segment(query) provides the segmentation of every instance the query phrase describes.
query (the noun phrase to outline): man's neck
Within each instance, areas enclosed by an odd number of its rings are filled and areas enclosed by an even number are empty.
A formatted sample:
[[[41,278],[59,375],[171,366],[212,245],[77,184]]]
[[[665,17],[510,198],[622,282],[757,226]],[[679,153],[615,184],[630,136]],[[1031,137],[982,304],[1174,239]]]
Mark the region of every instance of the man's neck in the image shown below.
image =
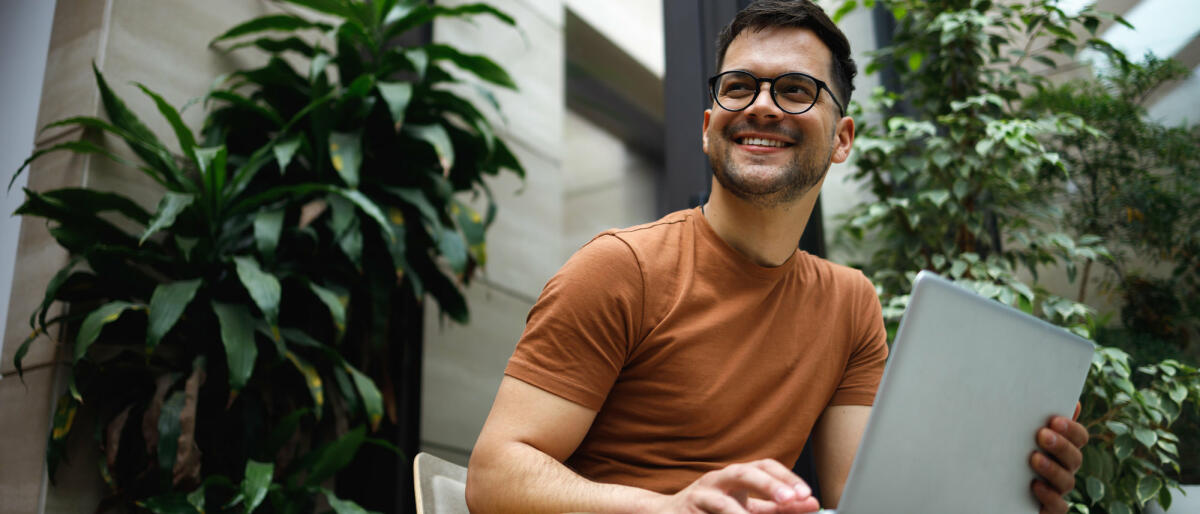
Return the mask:
[[[713,179],[712,194],[703,208],[704,216],[717,235],[729,246],[761,266],[774,267],[784,263],[794,254],[813,209],[821,187],[820,183],[795,201],[770,207],[759,206],[736,197],[723,189],[717,181]]]

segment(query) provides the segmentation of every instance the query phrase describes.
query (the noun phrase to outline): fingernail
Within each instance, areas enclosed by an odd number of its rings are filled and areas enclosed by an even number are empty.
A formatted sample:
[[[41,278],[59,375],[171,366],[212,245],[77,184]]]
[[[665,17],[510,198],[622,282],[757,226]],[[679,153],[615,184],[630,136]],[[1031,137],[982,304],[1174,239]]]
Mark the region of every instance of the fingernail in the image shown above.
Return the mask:
[[[798,482],[794,487],[797,493],[801,498],[805,498],[811,496],[812,492],[810,488],[806,483],[802,482]]]
[[[1060,419],[1055,419],[1053,424],[1055,429],[1060,432],[1066,432],[1068,428],[1067,422],[1063,419],[1059,418]]]
[[[1044,438],[1045,440],[1045,445],[1050,446],[1055,444],[1057,440],[1057,436],[1052,432],[1051,432]]]
[[[792,499],[796,497],[796,492],[789,488],[785,487],[780,487],[775,489],[774,493],[774,497],[775,501],[780,503],[785,502]]]
[[[1035,457],[1035,462],[1038,468],[1044,471],[1048,471],[1050,467],[1050,463],[1048,459],[1044,456],[1038,453]]]

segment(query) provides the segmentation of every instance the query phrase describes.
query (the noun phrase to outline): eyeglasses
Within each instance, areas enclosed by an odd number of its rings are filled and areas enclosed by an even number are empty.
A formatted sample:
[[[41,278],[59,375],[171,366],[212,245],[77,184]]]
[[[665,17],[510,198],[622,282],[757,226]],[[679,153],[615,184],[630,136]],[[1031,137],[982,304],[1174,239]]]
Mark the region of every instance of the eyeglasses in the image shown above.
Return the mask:
[[[748,72],[742,71],[728,71],[715,75],[709,79],[710,94],[717,104],[725,110],[736,112],[746,109],[756,101],[763,82],[769,83],[771,96],[775,104],[784,112],[790,114],[800,114],[808,111],[817,103],[821,89],[828,91],[831,98],[838,107],[841,115],[845,115],[844,108],[825,82],[803,73],[796,72],[783,74],[773,78],[760,78]]]

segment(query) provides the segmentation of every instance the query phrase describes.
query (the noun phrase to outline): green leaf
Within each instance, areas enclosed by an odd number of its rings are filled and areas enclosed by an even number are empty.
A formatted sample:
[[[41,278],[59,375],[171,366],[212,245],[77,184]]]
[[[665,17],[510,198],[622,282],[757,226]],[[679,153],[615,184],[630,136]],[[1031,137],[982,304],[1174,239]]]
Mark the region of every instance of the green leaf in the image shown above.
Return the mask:
[[[305,481],[307,486],[317,486],[343,468],[350,462],[365,439],[365,427],[359,426],[347,433],[339,439],[328,444],[317,451],[316,459]]]
[[[377,82],[376,87],[387,105],[393,121],[395,129],[398,131],[403,125],[406,109],[412,97],[413,91],[413,84],[405,82]]]
[[[1119,460],[1124,460],[1134,453],[1135,445],[1135,441],[1129,434],[1121,434],[1114,441],[1114,453]]]
[[[164,181],[157,171],[149,168],[139,167],[135,164],[116,155],[109,151],[90,142],[81,140],[61,143],[36,151],[22,163],[21,167],[13,174],[7,186],[10,190],[18,177],[33,161],[47,154],[62,151],[69,151],[84,155],[91,154],[100,155],[122,165],[140,169],[158,183],[166,185]]]
[[[365,24],[370,23],[370,20],[359,19],[359,13],[352,9],[352,3],[339,0],[284,0],[284,1],[320,12],[349,20],[356,20]]]
[[[209,93],[208,97],[228,102],[234,108],[241,110],[248,111],[270,122],[272,126],[281,127],[286,123],[280,116],[280,115],[268,106],[261,105],[250,99],[229,91],[216,91]]]
[[[156,212],[151,220],[149,225],[139,238],[139,244],[144,244],[149,237],[160,230],[170,228],[174,223],[178,215],[193,202],[195,197],[190,194],[168,191],[163,196],[158,205]]]
[[[302,39],[293,36],[282,39],[265,38],[260,38],[235,44],[225,49],[226,53],[250,46],[254,46],[265,52],[273,54],[279,54],[288,51],[293,51],[305,57],[311,58],[319,51]]]
[[[223,346],[224,346],[229,373],[229,380],[230,386],[234,393],[240,391],[246,384],[252,375],[257,355],[257,349],[254,336],[254,319],[246,305],[224,303],[213,301],[212,307],[218,318]]]
[[[179,319],[203,282],[201,279],[190,280],[158,285],[152,295],[147,313],[148,321],[145,344],[148,350],[153,350],[165,335],[169,332]]]
[[[254,33],[269,31],[292,31],[311,28],[316,28],[324,31],[333,28],[327,24],[312,22],[295,15],[278,14],[259,17],[242,23],[230,29],[211,41],[210,45],[226,40]]]
[[[368,514],[368,511],[352,501],[340,499],[336,497],[332,491],[322,488],[322,490],[330,506],[336,514]]]
[[[257,249],[262,257],[269,262],[274,261],[275,251],[279,241],[286,212],[282,209],[272,210],[260,211],[255,217],[253,227]]]
[[[349,301],[349,295],[339,295],[331,290],[320,286],[315,283],[309,282],[310,289],[317,297],[329,310],[339,337],[346,331],[346,305]]]
[[[339,189],[331,188],[330,191],[350,201],[364,213],[379,225],[386,237],[391,238],[395,237],[387,220],[379,206],[367,196],[358,191],[346,189]]]
[[[289,351],[284,355],[295,367],[301,374],[313,400],[315,408],[313,412],[318,420],[321,418],[324,401],[324,393],[323,382],[315,367],[293,352]]]
[[[190,502],[190,496],[177,492],[167,493],[140,501],[136,501],[135,504],[146,509],[155,514],[197,514],[200,512],[195,505]]]
[[[330,133],[329,142],[329,153],[332,166],[342,178],[346,185],[352,188],[357,188],[359,181],[359,173],[362,162],[362,132],[335,132]]]
[[[251,459],[247,461],[243,481],[240,488],[241,492],[245,499],[244,507],[246,514],[255,511],[265,498],[272,482],[274,467],[274,463],[259,462]]]
[[[43,193],[43,197],[54,200],[77,210],[94,214],[104,212],[117,211],[127,218],[143,225],[149,222],[151,215],[139,205],[121,194],[107,192],[84,188],[60,188]]]
[[[186,126],[177,110],[167,102],[159,95],[140,83],[134,84],[153,100],[158,110],[168,122],[175,133],[183,154],[190,157],[193,155],[193,150],[196,145],[195,137],[190,128]]]
[[[309,408],[301,408],[293,411],[279,421],[277,425],[273,428],[266,445],[266,451],[262,454],[269,457],[275,455],[286,445],[298,428],[302,417],[311,412]]]
[[[77,362],[85,356],[88,349],[98,337],[103,327],[116,320],[127,310],[144,308],[144,306],[124,301],[114,301],[99,307],[87,315],[80,327],[76,339],[74,351],[74,361]]]
[[[384,39],[389,40],[406,32],[411,29],[425,24],[437,17],[453,17],[470,16],[480,14],[490,14],[506,24],[515,26],[516,22],[511,16],[485,3],[466,4],[454,7],[446,7],[421,3],[398,2],[395,6],[390,9],[384,18],[383,23],[387,27]]]
[[[1103,482],[1093,476],[1089,476],[1086,480],[1086,488],[1090,500],[1089,504],[1093,505],[1104,497],[1105,489]]]
[[[101,95],[101,99],[108,117],[114,126],[122,130],[126,140],[130,147],[139,157],[153,168],[160,170],[167,170],[177,184],[186,184],[186,180],[174,164],[173,159],[168,151],[156,137],[110,88],[97,67],[93,64],[93,70]]]
[[[253,257],[245,256],[234,257],[237,274],[241,282],[266,319],[267,323],[273,327],[278,327],[278,317],[281,298],[281,287],[277,278],[273,275],[262,270],[257,262]]]
[[[1138,480],[1137,491],[1137,498],[1139,505],[1143,505],[1148,501],[1156,496],[1162,486],[1162,482],[1159,478],[1152,476],[1143,476]]]
[[[1141,444],[1147,448],[1153,448],[1158,438],[1157,434],[1151,429],[1140,427],[1135,427],[1133,431],[1134,436]]]
[[[439,44],[424,45],[425,50],[431,61],[448,60],[460,68],[475,75],[482,80],[514,90],[518,87],[505,70],[490,59],[481,55],[465,54],[450,46]]]
[[[453,271],[458,274],[462,274],[466,270],[468,253],[466,243],[460,233],[453,227],[446,227],[436,235],[438,252],[447,259],[448,263]]]
[[[835,11],[831,18],[836,23],[840,22],[843,17],[857,8],[857,0],[845,0],[841,6]]]
[[[363,401],[364,406],[372,431],[376,430],[382,418],[383,412],[382,394],[370,378],[360,371],[356,369],[348,363],[344,363],[344,367],[351,375],[353,379],[355,387]]]
[[[418,125],[411,124],[404,126],[403,130],[413,136],[430,144],[434,149],[438,157],[443,170],[446,171],[450,170],[453,166],[455,158],[454,148],[449,135],[443,126],[439,124]]]
[[[1109,505],[1108,508],[1109,514],[1134,514],[1130,507],[1124,503],[1114,502]]]
[[[303,140],[302,134],[293,134],[274,145],[272,149],[279,167],[281,174],[285,173],[287,168],[296,152]]]
[[[216,147],[200,148],[195,151],[196,159],[204,185],[205,194],[209,199],[219,201],[221,197],[220,193],[224,188],[227,172],[227,150],[224,144]]]
[[[159,468],[169,473],[173,471],[177,456],[178,442],[181,431],[181,416],[187,394],[183,391],[175,391],[163,405],[157,421],[159,436],[157,450],[157,461]]]

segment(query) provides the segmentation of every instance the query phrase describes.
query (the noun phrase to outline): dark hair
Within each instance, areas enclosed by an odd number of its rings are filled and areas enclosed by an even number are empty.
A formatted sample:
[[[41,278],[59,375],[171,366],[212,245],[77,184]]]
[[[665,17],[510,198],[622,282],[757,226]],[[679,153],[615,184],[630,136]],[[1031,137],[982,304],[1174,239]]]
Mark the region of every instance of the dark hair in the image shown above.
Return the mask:
[[[717,71],[721,70],[726,52],[733,39],[746,29],[757,31],[769,28],[780,27],[810,29],[830,50],[832,55],[830,71],[834,88],[838,91],[839,101],[848,108],[851,94],[854,90],[853,79],[857,73],[857,67],[850,54],[850,45],[848,39],[819,6],[808,0],[757,0],[739,12],[731,22],[718,34],[716,66]]]

